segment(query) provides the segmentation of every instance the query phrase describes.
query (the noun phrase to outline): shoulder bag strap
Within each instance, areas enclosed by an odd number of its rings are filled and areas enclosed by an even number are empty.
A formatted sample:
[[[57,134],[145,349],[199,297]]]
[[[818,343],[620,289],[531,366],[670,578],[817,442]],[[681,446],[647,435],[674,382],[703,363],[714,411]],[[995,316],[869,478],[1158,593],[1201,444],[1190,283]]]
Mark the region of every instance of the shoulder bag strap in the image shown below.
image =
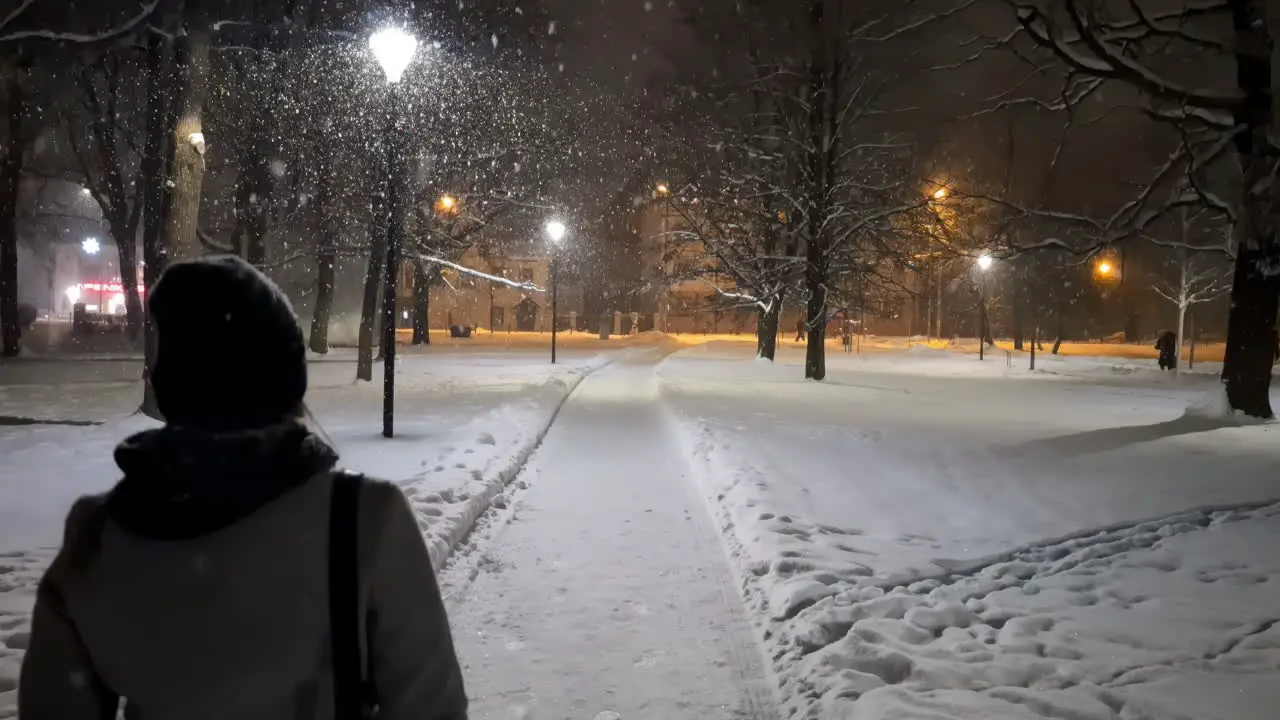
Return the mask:
[[[358,574],[358,502],[362,476],[338,471],[333,478],[329,527],[329,585],[330,635],[334,682],[335,720],[361,720],[363,713],[362,689],[363,683],[360,644]]]

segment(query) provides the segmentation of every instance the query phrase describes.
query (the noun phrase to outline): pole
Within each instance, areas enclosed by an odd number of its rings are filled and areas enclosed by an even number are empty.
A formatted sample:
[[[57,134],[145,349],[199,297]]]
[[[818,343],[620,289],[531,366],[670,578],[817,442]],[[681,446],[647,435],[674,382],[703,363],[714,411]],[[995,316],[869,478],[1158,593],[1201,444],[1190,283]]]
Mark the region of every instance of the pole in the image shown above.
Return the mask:
[[[390,107],[387,114],[387,126],[384,140],[386,145],[387,191],[386,213],[387,225],[387,242],[384,281],[383,321],[384,369],[383,426],[383,437],[392,438],[394,434],[394,413],[396,334],[396,284],[399,261],[399,160],[396,148],[397,117],[399,110],[398,83],[390,86]]]
[[[1036,344],[1038,341],[1038,324],[1033,324],[1033,331],[1030,352],[1030,370],[1035,371],[1036,348]]]
[[[557,261],[557,250],[553,244],[551,252],[551,261],[550,265],[552,290],[551,315],[552,332],[551,339],[551,363],[556,365],[557,339],[558,296]]]
[[[985,327],[984,329],[985,309],[985,289],[983,285],[983,278],[979,278],[979,313],[977,325],[977,331],[979,343],[979,357],[980,361],[985,359],[984,355]]]

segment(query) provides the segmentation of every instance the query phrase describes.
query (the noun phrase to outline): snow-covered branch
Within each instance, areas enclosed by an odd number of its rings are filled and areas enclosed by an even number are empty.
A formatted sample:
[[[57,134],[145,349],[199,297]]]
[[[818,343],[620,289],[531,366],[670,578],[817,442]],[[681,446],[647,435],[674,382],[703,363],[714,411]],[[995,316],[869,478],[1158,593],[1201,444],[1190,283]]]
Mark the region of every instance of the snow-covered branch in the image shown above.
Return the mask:
[[[68,33],[49,30],[28,30],[14,32],[0,37],[0,43],[34,40],[65,43],[88,44],[110,41],[146,27],[147,20],[152,16],[162,0],[151,0],[140,8],[139,12],[114,27],[99,33],[88,34],[84,33]],[[33,3],[28,0],[0,23],[0,30]]]
[[[417,257],[419,262],[430,264],[451,269],[460,273],[527,292],[546,292],[546,288],[542,288],[531,282],[519,282],[473,269],[444,259],[420,253]]]

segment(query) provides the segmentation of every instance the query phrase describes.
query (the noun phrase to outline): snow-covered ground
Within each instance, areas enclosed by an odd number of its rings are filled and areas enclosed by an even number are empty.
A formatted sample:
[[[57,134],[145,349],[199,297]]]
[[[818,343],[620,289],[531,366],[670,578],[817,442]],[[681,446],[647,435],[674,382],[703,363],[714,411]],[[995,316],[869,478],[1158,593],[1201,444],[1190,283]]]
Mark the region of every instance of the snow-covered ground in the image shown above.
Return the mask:
[[[1007,366],[1003,356],[979,364],[975,357],[926,350],[831,356],[827,382],[802,382],[799,353],[785,349],[777,365],[750,360],[750,347],[723,344],[691,349],[666,361],[661,371],[666,396],[685,427],[684,442],[742,575],[746,602],[756,612],[789,717],[801,718],[1207,718],[1273,718],[1277,692],[1269,684],[1279,664],[1280,565],[1268,552],[1280,531],[1277,427],[1185,412],[1221,391],[1211,376],[1166,374],[1111,359],[1068,358],[1035,373]]]
[[[601,352],[579,347],[561,353],[558,365],[550,366],[544,350],[463,348],[445,346],[426,350],[407,350],[401,355],[397,387],[397,436],[389,441],[381,437],[381,375],[376,371],[373,383],[354,383],[354,355],[340,351],[310,363],[310,387],[306,401],[320,429],[337,447],[345,467],[399,482],[408,494],[430,544],[434,563],[441,564],[541,439],[564,398],[586,374],[631,351],[617,348]],[[0,366],[0,424],[0,620],[0,718],[13,716],[15,687],[36,581],[60,541],[64,515],[77,495],[107,490],[119,476],[112,459],[112,448],[126,435],[154,425],[150,419],[132,414],[142,394],[136,361],[25,361]],[[87,426],[29,423],[30,419],[95,423]]]
[[[689,468],[659,396],[654,353],[618,362],[585,380],[565,404],[559,418],[515,484],[509,510],[482,531],[443,576],[442,582],[471,702],[472,720],[634,719],[707,720],[771,720],[777,716],[771,688],[716,530],[689,476]]]
[[[398,480],[412,498],[437,563],[459,546],[442,578],[476,718],[766,718],[924,720],[1260,720],[1273,717],[1280,693],[1271,682],[1280,666],[1280,495],[1278,427],[1215,413],[1222,394],[1210,364],[1179,376],[1157,371],[1149,360],[1078,356],[1039,358],[1036,372],[1001,352],[984,362],[958,351],[869,347],[862,355],[831,354],[825,383],[803,382],[800,348],[785,343],[777,364],[755,361],[750,343],[640,338],[604,345],[572,340],[554,369],[530,337],[500,346],[448,342],[404,356],[399,384],[397,440],[379,438],[380,383],[352,385],[349,354],[314,360],[308,404],[350,467]],[[125,434],[150,423],[129,415],[139,395],[135,364],[105,361],[0,365],[0,691],[0,718],[11,716],[33,585],[58,539],[64,510],[76,494],[106,489],[116,477],[109,450]],[[469,542],[457,542],[488,506]]]

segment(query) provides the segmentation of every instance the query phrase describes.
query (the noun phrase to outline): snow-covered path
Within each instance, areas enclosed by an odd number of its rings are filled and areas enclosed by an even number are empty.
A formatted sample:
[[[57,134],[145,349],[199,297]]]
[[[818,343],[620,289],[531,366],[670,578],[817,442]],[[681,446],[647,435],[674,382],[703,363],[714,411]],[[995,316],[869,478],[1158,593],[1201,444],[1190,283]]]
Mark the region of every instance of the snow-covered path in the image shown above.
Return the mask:
[[[594,718],[716,719],[776,717],[772,696],[726,557],[705,505],[691,485],[688,468],[660,399],[653,366],[661,354],[655,351],[599,371],[579,385],[521,477],[529,486],[492,536],[480,540],[472,556],[460,559],[443,579],[475,720]]]

